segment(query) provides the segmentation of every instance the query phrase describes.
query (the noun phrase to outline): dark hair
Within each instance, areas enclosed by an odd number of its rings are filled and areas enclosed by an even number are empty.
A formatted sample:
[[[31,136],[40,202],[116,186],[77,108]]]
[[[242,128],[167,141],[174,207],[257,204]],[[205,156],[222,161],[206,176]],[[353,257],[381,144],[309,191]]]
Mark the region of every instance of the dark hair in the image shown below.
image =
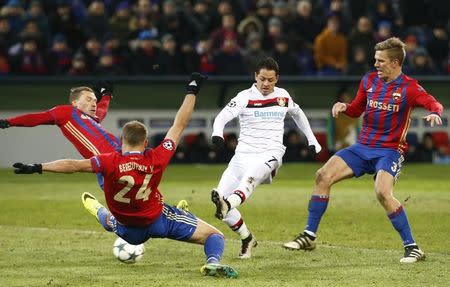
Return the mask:
[[[276,76],[277,75],[279,74],[279,68],[278,64],[273,58],[269,57],[267,57],[258,62],[257,66],[256,64],[256,69],[255,71],[258,75],[261,69],[272,70],[276,72]]]
[[[74,87],[70,89],[69,102],[73,102],[74,100],[78,100],[82,92],[86,92],[85,91],[94,93],[94,91],[89,87],[85,86],[82,86],[78,87]]]
[[[125,124],[122,129],[122,137],[125,143],[131,146],[137,146],[141,144],[146,140],[148,136],[148,132],[147,127],[143,124],[137,121],[130,121]]]

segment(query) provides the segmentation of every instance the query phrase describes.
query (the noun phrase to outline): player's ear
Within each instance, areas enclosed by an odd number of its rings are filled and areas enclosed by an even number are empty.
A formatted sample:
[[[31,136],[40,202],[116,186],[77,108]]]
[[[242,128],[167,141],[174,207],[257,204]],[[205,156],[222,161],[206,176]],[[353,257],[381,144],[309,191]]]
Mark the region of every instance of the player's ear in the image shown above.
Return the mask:
[[[147,137],[144,142],[144,147],[147,147],[149,142]]]
[[[258,75],[255,71],[255,81],[257,81],[257,75]]]

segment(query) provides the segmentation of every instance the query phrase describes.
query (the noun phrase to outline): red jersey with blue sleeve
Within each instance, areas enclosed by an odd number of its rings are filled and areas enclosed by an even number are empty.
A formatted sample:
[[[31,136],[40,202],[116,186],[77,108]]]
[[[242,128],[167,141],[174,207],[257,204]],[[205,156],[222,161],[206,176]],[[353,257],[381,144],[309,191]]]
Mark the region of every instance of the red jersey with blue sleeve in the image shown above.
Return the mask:
[[[416,107],[422,107],[433,113],[442,115],[443,107],[435,98],[428,93],[419,85],[417,81],[401,73],[395,80],[385,83],[378,77],[377,72],[372,72],[364,76],[360,83],[356,97],[347,107],[345,114],[352,117],[358,117],[364,112],[362,128],[358,138],[358,143],[366,146],[378,148],[387,148],[396,149],[403,153],[407,150],[406,135],[409,127],[411,111]]]
[[[136,226],[141,227],[152,223],[160,216],[163,208],[163,197],[158,189],[163,173],[175,151],[175,145],[173,141],[169,139],[165,139],[161,144],[154,149],[147,150],[143,152],[133,152],[123,153],[117,152],[98,155],[91,158],[91,164],[94,172],[103,174],[104,180],[104,191],[107,205],[110,211],[119,222],[127,226]]]
[[[104,130],[100,123],[106,116],[111,96],[104,96],[97,106],[96,117],[92,117],[82,112],[76,108],[70,105],[63,105],[57,106],[47,111],[23,115],[8,119],[11,126],[32,127],[40,125],[57,125],[61,130],[63,134],[75,147],[84,158],[89,158],[96,155],[120,150],[121,145],[120,140],[113,135]]]

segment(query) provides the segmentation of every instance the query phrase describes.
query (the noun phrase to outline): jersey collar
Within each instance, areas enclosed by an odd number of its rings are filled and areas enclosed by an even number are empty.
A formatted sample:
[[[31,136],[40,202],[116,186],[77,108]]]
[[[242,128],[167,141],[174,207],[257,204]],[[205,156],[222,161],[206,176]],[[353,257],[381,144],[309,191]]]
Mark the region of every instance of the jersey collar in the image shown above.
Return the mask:
[[[134,155],[141,154],[141,155],[145,152],[138,151],[127,151],[129,152],[124,152],[123,155]]]
[[[274,91],[271,93],[265,96],[257,89],[256,84],[255,82],[251,87],[250,89],[252,92],[257,94],[261,96],[261,97],[268,98],[275,93],[275,88],[277,87],[274,87]]]

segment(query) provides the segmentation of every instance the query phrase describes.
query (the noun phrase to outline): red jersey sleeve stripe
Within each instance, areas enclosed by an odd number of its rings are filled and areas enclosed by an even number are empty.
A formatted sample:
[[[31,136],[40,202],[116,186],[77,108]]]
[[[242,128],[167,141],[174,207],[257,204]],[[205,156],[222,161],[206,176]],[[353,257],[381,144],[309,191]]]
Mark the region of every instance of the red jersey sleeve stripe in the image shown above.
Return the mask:
[[[100,154],[100,153],[96,147],[79,131],[73,125],[71,122],[67,122],[64,126],[68,132],[74,136],[79,142],[81,144],[87,149],[94,155],[96,155]]]

